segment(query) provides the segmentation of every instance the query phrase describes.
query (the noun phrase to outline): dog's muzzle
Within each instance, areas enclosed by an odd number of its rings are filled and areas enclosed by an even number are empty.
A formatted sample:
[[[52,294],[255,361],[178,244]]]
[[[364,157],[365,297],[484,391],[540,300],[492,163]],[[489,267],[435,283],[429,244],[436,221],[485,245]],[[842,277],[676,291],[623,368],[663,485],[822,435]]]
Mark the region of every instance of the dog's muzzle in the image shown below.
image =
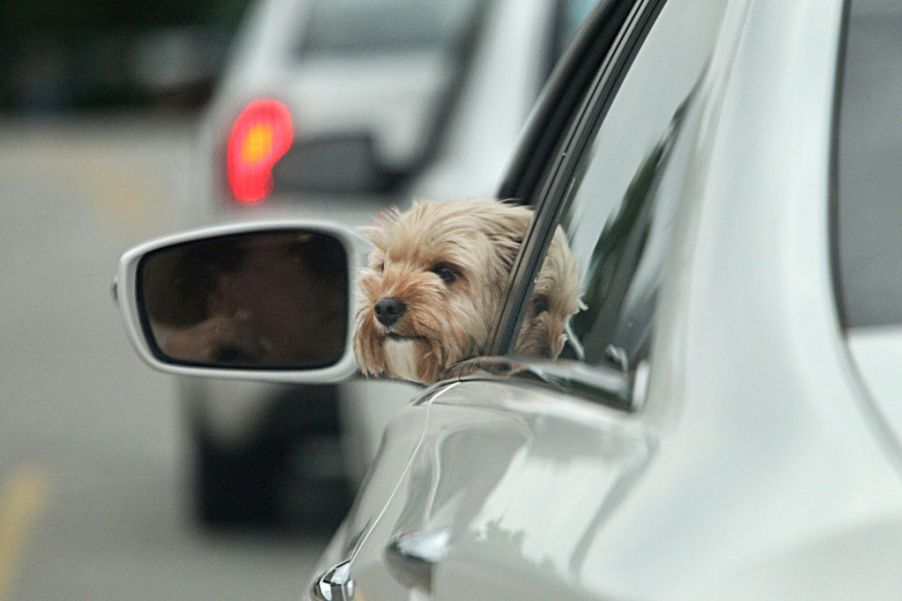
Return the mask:
[[[407,306],[405,302],[400,299],[392,297],[384,297],[377,302],[375,306],[375,312],[377,320],[382,324],[387,327],[394,325],[407,311]]]

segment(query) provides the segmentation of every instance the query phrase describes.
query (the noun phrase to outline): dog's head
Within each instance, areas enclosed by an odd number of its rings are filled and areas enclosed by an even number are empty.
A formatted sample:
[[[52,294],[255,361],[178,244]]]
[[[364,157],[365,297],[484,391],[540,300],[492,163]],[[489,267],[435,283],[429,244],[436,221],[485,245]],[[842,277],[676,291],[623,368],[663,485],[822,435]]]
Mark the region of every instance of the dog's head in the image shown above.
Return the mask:
[[[473,199],[450,202],[417,201],[407,212],[392,211],[383,215],[367,233],[374,247],[359,280],[362,304],[357,315],[354,348],[362,371],[370,376],[379,374],[427,383],[435,382],[446,369],[466,359],[479,355],[484,348],[505,290],[513,263],[532,217],[531,209],[488,199]],[[549,348],[547,356],[556,356],[563,344],[562,333],[570,314],[566,314],[563,324],[552,324],[553,319],[540,317],[540,324],[524,329],[537,342],[523,345],[524,353],[538,347]],[[536,315],[550,316],[556,291],[549,282],[547,308],[537,305]],[[548,334],[549,342],[543,346],[541,330],[552,325]],[[575,303],[579,304],[575,271],[572,277]]]

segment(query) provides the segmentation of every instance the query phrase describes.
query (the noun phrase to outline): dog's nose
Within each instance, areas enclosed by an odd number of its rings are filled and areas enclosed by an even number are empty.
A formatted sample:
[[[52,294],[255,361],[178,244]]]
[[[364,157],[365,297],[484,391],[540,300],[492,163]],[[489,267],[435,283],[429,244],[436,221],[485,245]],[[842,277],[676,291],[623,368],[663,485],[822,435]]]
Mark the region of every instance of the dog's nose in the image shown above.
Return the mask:
[[[376,303],[375,308],[376,317],[379,322],[386,326],[390,326],[397,322],[399,318],[406,313],[407,307],[405,302],[397,298],[390,297],[386,297],[381,299]]]

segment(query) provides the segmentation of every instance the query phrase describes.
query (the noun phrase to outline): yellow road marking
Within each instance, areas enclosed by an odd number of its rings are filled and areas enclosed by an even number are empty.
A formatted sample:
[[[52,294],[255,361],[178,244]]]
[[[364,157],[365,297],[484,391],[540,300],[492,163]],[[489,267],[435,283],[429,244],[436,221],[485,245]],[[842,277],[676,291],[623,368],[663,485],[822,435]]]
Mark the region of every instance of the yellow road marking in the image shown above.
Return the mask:
[[[0,601],[7,601],[11,592],[13,581],[17,573],[29,535],[38,517],[45,507],[49,488],[48,480],[45,472],[33,466],[26,466],[15,471],[7,479],[0,493]]]
[[[77,163],[70,172],[73,182],[92,205],[95,217],[99,218],[105,226],[118,228],[124,225],[135,232],[156,231],[164,220],[165,210],[171,202],[158,183],[108,158],[96,158]]]

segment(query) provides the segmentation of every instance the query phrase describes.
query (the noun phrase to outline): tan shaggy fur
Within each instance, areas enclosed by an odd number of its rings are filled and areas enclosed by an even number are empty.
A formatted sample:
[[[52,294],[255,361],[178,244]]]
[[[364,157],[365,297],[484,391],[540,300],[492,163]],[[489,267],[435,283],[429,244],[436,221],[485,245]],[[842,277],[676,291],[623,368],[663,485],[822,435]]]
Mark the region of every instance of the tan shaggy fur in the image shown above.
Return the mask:
[[[373,245],[368,264],[359,277],[362,304],[357,315],[354,348],[361,370],[368,375],[380,375],[431,383],[441,378],[443,373],[460,362],[482,354],[505,291],[514,260],[533,215],[531,209],[486,198],[448,202],[418,201],[406,213],[393,210],[381,216],[374,227],[364,229]],[[554,358],[561,352],[566,338],[565,329],[570,317],[580,309],[577,264],[561,231],[557,231],[539,277],[515,349],[520,356]],[[375,306],[381,299],[397,299],[405,305],[405,313],[388,327],[377,319]]]

